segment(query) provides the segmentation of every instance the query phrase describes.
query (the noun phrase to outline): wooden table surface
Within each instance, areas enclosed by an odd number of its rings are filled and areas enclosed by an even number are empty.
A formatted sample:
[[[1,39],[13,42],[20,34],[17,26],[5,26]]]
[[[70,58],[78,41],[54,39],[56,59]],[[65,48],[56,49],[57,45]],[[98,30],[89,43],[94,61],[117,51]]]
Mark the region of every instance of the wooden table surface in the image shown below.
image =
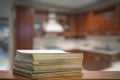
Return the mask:
[[[47,79],[47,78],[43,80],[103,80],[103,79],[106,80],[120,80],[120,71],[83,71],[83,76],[82,77],[79,75],[77,75],[66,77],[50,78],[52,79],[48,78],[50,79]],[[6,79],[9,80],[32,80],[28,78],[27,78],[17,75],[13,74],[12,71],[6,71],[8,70],[4,71],[6,70],[0,70],[0,80]],[[33,79],[36,80],[38,79]],[[42,80],[44,79],[39,79]]]

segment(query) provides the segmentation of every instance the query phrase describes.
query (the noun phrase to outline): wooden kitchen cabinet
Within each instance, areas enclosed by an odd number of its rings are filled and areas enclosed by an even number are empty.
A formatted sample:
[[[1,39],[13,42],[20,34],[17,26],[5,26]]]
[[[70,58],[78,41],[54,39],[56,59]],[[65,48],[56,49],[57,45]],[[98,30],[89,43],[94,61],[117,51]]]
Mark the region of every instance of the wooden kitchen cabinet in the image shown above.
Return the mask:
[[[81,14],[79,14],[79,22],[78,22],[79,24],[79,28],[78,35],[120,35],[120,5],[116,5],[118,6],[115,6],[109,10],[105,10],[98,12],[91,11]]]
[[[97,33],[96,26],[94,24],[94,13],[95,12],[91,11],[87,13],[85,17],[85,21],[84,28],[85,26],[84,31],[87,32],[83,34],[86,34],[91,35],[95,34],[96,31]]]
[[[96,28],[95,34],[104,35],[105,35],[107,31],[107,27],[109,23],[104,17],[106,16],[102,16],[105,14],[96,14],[94,18],[94,25]]]
[[[81,34],[84,35],[90,35],[95,34],[93,33],[97,30],[96,29],[94,25],[94,17],[93,19],[94,15],[94,12],[91,11],[84,14],[81,14],[79,17],[79,30],[78,34],[81,35]]]
[[[84,62],[83,67],[88,70],[99,70],[109,67],[111,62],[110,57],[110,56],[103,54],[96,53],[90,52],[84,52]]]
[[[90,70],[100,70],[106,68],[110,66],[112,62],[119,61],[120,59],[120,54],[118,53],[114,54],[110,55],[112,54],[99,53],[86,51],[83,51],[84,57],[84,64],[83,65],[85,69]]]
[[[106,15],[104,15],[104,19],[107,19],[105,21],[107,28],[106,29],[106,33],[109,33],[111,35],[119,35],[120,33],[120,6],[118,5],[116,6],[115,6],[113,10],[110,12],[106,13]]]
[[[83,27],[84,23],[84,20],[83,20],[85,16],[83,15],[85,14],[81,14],[77,17],[79,18],[78,21],[78,25],[79,23],[78,27],[79,25],[78,32],[78,36],[80,36],[84,35],[85,30],[84,32],[84,25]]]
[[[32,49],[33,47],[34,32],[34,22],[35,20],[34,19],[35,15],[34,17],[35,13],[35,10],[34,9],[30,7],[20,6],[16,5],[16,13],[15,28],[14,26],[15,30],[15,45],[16,49]]]
[[[120,4],[116,5],[112,7],[110,7],[107,9],[102,10],[98,11],[91,11],[93,10],[84,13],[68,14],[64,14],[65,16],[65,18],[63,18],[59,16],[57,17],[59,18],[57,18],[61,25],[63,26],[64,30],[61,34],[65,35],[66,36],[78,36],[76,37],[87,35],[120,35]]]
[[[100,13],[100,15],[96,15],[95,12],[91,11],[80,15],[79,20],[79,34],[77,35],[82,35],[80,34],[85,35],[104,35],[106,31],[105,32],[106,28],[106,23],[105,25],[106,21],[104,19],[104,15],[103,17]]]
[[[68,52],[75,53],[83,53],[84,57],[83,64],[84,69],[91,70],[99,70],[109,67],[110,65],[111,59],[110,61],[110,56],[96,53],[92,52],[91,52],[80,50],[74,49],[76,50],[68,50]]]
[[[115,23],[114,29],[114,33],[118,34],[119,36],[120,34],[120,4],[116,6],[115,9],[115,18],[114,22],[115,20],[114,25]]]
[[[66,50],[69,52],[78,54],[79,53],[83,53],[84,57],[83,64],[84,69],[89,70],[101,70],[110,66],[112,62],[114,62],[120,60],[120,54],[118,53],[110,55],[111,54],[99,53],[91,51],[79,50],[80,49],[75,49],[73,50]]]
[[[58,21],[60,21],[60,24],[63,26],[64,30],[62,33],[64,36],[74,37],[72,36],[78,36],[76,37],[87,35],[120,35],[120,14],[119,16],[120,12],[120,5],[116,5],[118,6],[115,6],[109,9],[98,11],[91,11],[84,13],[72,14],[64,15],[67,17],[63,19],[59,18],[58,17]]]
[[[68,33],[70,36],[76,36],[78,33],[78,27],[79,29],[78,22],[78,16],[76,15],[70,15],[69,18],[68,22],[69,24],[69,28],[70,26]]]

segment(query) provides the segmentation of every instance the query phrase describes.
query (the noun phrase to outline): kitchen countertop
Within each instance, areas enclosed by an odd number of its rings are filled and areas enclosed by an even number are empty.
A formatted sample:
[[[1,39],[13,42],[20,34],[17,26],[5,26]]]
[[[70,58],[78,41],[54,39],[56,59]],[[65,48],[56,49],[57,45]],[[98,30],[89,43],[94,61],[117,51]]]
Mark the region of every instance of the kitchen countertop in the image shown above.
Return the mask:
[[[116,54],[120,54],[120,50],[106,50],[102,49],[104,50],[100,49],[96,49],[91,47],[74,47],[76,46],[70,47],[71,46],[67,47],[59,47],[60,49],[65,50],[77,50],[86,51],[98,53],[106,54],[111,55]]]
[[[107,80],[120,80],[120,71],[83,71],[83,75],[82,76],[80,75],[69,76],[65,76],[54,78],[46,78],[43,80],[69,80],[67,79],[72,80],[104,80],[102,79]],[[9,70],[4,71],[6,70],[1,70],[0,73],[0,80],[6,79],[15,80],[19,80],[17,79],[22,80],[32,80],[30,78],[26,78],[18,75],[13,74],[12,71],[7,71]],[[36,80],[38,79],[33,79]]]
[[[79,50],[88,51],[97,53],[108,54],[108,55],[119,54],[120,52],[119,50],[108,51],[106,50],[102,50],[91,48],[82,48],[80,49],[79,47]]]

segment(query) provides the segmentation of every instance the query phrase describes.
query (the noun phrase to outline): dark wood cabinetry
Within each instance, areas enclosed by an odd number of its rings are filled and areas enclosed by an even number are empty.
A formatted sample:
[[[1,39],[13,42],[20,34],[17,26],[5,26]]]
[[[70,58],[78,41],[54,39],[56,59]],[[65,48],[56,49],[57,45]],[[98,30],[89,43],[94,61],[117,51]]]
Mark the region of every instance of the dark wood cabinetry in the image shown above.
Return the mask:
[[[63,29],[64,27],[64,32],[63,32],[65,36],[70,36],[68,37],[73,36],[74,36],[78,35],[79,29],[77,28],[79,28],[78,24],[79,26],[78,22],[78,18],[79,19],[77,15],[68,15],[67,19],[63,19],[61,25],[62,23]]]
[[[61,19],[60,20],[60,24],[63,26],[64,30],[62,33],[63,35],[68,36],[76,36],[91,35],[119,35],[120,33],[120,14],[119,16],[120,12],[120,5],[117,5],[108,10],[105,10],[97,12],[93,11],[89,11],[85,13],[69,14],[63,14],[65,15],[61,14],[67,18]],[[58,17],[58,21],[59,21],[59,19]],[[60,17],[59,15],[57,16]]]
[[[102,54],[90,52],[84,52],[84,65],[83,65],[85,69],[90,70],[100,70],[106,68],[110,66],[110,61],[111,63],[110,56],[108,55]]]
[[[82,20],[83,23],[82,23],[82,25],[81,24],[78,25],[82,26],[82,29],[81,30],[83,32],[84,35],[87,35],[90,34],[91,35],[91,34],[94,34],[95,31],[95,26],[94,26],[94,18],[93,18],[94,17],[94,13],[91,11],[87,13],[86,13],[83,15],[83,20]],[[83,30],[83,31],[82,30]]]
[[[15,32],[16,32],[15,36],[16,46],[15,44],[16,49],[32,49],[33,47],[33,42],[34,30],[34,26],[33,28],[34,24],[34,9],[29,7],[20,6],[16,6],[16,13],[15,28]]]
[[[80,22],[79,27],[79,35],[82,35],[80,34],[85,35],[94,35],[97,34],[95,35],[100,34],[104,34],[105,32],[105,25],[103,25],[104,23],[102,22],[105,22],[102,18],[101,16],[96,16],[94,12],[92,11],[88,12],[84,14],[81,14],[79,18],[79,24]]]
[[[120,14],[119,16],[120,12],[120,5],[116,5],[118,6],[113,6],[115,7],[109,10],[98,12],[91,11],[81,14],[79,14],[79,23],[78,21],[79,25],[79,30],[78,34],[79,33],[78,35],[119,35],[120,33]]]
[[[78,16],[76,15],[70,15],[69,21],[70,27],[70,31],[69,32],[71,36],[76,36],[78,33]]]
[[[114,21],[116,32],[114,33],[118,32],[116,33],[120,35],[120,4],[116,6],[115,11],[115,23]]]
[[[120,60],[119,56],[120,58],[120,54],[118,53],[119,54],[114,54],[112,55],[103,53],[99,53],[88,51],[80,50],[76,49],[74,50],[68,50],[68,52],[77,53],[75,54],[82,53],[84,55],[83,66],[85,69],[90,70],[100,70],[108,67],[112,64],[110,63],[118,60]]]

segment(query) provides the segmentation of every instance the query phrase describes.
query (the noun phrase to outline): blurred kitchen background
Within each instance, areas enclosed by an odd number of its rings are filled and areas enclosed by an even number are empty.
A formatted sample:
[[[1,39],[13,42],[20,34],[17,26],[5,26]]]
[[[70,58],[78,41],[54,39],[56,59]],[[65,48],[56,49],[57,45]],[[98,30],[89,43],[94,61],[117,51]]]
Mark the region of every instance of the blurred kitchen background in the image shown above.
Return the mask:
[[[15,50],[20,49],[59,49],[74,53],[75,54],[83,53],[84,55],[83,68],[85,70],[93,70],[114,71],[120,71],[120,0],[0,0],[0,70],[10,69],[10,67],[13,63],[14,58],[15,54]]]

